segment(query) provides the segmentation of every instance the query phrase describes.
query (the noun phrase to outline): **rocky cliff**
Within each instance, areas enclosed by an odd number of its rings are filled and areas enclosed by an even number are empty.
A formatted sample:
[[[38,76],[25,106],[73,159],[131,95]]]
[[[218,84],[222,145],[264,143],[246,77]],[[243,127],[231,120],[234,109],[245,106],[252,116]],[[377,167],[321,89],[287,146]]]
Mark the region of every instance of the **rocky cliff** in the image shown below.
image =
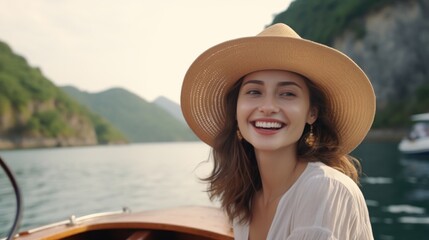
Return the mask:
[[[23,128],[28,125],[31,118],[29,116],[46,113],[52,113],[57,111],[53,105],[52,108],[45,108],[45,111],[28,107],[30,109],[23,114],[16,111],[2,114],[0,125],[3,127],[0,130],[0,149],[21,148],[49,147],[68,146],[94,145],[98,144],[96,132],[93,125],[89,119],[79,114],[72,114],[63,119],[63,122],[70,131],[64,134],[48,134],[42,131],[32,131],[26,132]],[[29,105],[34,105],[32,101]]]
[[[389,101],[401,99],[414,93],[417,87],[425,83],[429,83],[429,39],[429,0],[404,0],[402,1],[397,1],[374,10],[355,20],[355,24],[359,24],[362,28],[363,32],[359,33],[354,29],[348,29],[334,39],[333,47],[334,47],[345,53],[357,62],[364,70],[372,81],[377,97],[378,107],[382,109]]]
[[[40,101],[35,100],[29,101],[22,107],[19,110],[11,107],[6,111],[2,111],[0,119],[0,149],[15,148],[53,147],[62,146],[94,145],[98,143],[96,133],[93,125],[90,119],[84,115],[77,112],[59,113],[58,108],[61,108],[61,103],[55,99],[51,99],[44,101]],[[61,132],[53,134],[48,130],[48,126],[51,128],[63,128]],[[40,116],[37,121],[33,116]],[[38,127],[28,127],[36,125]],[[55,119],[53,122],[49,119]]]

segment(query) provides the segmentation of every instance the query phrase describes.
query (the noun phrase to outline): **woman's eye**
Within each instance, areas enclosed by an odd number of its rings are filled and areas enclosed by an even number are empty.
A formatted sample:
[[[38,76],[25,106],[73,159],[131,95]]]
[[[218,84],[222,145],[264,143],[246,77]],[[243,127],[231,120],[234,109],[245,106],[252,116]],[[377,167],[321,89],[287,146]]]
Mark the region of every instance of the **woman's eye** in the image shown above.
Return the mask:
[[[292,92],[284,92],[280,94],[281,96],[288,97],[296,96],[297,95]]]
[[[246,94],[251,95],[256,95],[260,94],[260,91],[256,90],[250,90],[246,92]]]

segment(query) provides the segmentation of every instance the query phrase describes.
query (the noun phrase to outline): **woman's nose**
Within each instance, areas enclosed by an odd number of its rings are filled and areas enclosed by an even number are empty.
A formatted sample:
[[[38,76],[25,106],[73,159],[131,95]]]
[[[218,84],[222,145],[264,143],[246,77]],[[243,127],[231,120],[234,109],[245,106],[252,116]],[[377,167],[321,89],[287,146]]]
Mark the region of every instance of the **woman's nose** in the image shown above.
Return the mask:
[[[275,100],[275,99],[266,97],[268,98],[263,99],[265,100],[261,103],[261,105],[258,109],[258,110],[266,115],[271,115],[271,114],[279,112],[279,108]]]

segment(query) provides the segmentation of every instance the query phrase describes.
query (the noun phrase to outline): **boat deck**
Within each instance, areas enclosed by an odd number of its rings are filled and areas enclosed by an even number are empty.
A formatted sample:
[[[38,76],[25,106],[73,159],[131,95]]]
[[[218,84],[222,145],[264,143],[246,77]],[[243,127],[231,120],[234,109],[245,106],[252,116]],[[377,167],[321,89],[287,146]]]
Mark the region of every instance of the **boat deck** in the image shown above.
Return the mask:
[[[79,218],[72,221],[66,221],[27,231],[19,233],[16,240],[44,239],[49,240],[53,239],[76,240],[87,239],[122,240],[149,240],[164,239],[211,240],[215,239],[224,240],[233,240],[233,235],[231,227],[226,217],[220,209],[209,207],[185,207],[165,210],[146,211],[137,213],[122,213]]]

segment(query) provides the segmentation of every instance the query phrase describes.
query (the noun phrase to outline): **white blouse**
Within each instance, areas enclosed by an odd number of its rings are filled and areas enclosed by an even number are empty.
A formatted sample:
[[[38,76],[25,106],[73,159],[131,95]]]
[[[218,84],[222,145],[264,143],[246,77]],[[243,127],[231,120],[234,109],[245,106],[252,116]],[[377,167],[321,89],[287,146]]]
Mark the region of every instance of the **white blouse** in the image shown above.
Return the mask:
[[[319,162],[309,163],[305,170],[294,184],[281,198],[279,202],[267,236],[267,240],[347,240],[351,239],[358,240],[371,240],[373,237],[368,211],[364,198],[357,184],[350,178],[337,170]],[[248,224],[239,224],[235,220],[233,224],[234,232],[234,238],[238,240],[248,240],[249,230]]]

